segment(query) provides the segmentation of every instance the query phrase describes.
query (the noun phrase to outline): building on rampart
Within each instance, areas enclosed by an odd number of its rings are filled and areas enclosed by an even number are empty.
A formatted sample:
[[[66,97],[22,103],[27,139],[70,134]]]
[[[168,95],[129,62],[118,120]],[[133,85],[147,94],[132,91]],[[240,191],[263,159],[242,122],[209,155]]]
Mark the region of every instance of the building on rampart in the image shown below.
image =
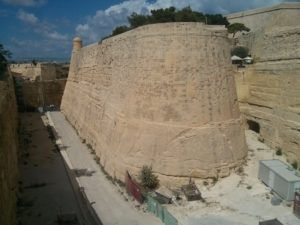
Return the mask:
[[[46,107],[50,106],[54,107],[58,109],[60,107],[61,101],[65,86],[68,73],[69,65],[67,64],[39,63],[35,64],[29,63],[23,63],[19,64],[11,64],[10,69],[13,75],[15,81],[15,85],[18,105],[20,111],[30,110],[35,110],[39,107]]]
[[[17,63],[13,64],[10,64],[10,69],[14,76],[21,76],[25,79],[32,80],[30,81],[41,80],[51,80],[67,78],[69,66],[68,64],[64,64],[44,63],[38,63],[35,65],[31,63]]]
[[[105,170],[113,177],[123,180],[127,170],[136,175],[144,165],[152,166],[153,170],[159,177],[162,183],[172,183],[187,182],[188,177],[203,178],[222,176],[227,176],[231,170],[241,165],[247,153],[244,134],[239,112],[234,79],[230,59],[229,42],[227,36],[227,30],[222,26],[210,26],[199,23],[163,23],[143,26],[122,34],[82,48],[81,49],[78,38],[73,49],[68,79],[61,106],[61,110],[83,139],[94,148]]]
[[[287,157],[289,161],[295,165],[300,162],[300,56],[300,3],[284,3],[273,7],[249,11],[228,15],[229,23],[238,22],[244,23],[251,28],[251,32],[247,34],[237,37],[237,44],[248,47],[254,59],[254,64],[236,74],[237,90],[242,114],[250,125],[254,122],[258,125],[260,134],[266,143],[276,148],[278,152],[283,152]]]

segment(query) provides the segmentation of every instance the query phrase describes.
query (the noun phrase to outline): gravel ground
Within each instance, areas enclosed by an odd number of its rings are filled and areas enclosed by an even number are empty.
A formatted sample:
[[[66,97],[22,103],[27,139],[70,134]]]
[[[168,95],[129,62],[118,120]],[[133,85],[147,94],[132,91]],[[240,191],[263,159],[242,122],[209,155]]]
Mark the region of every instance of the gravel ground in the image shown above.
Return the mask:
[[[171,212],[173,212],[182,224],[191,225],[215,225],[219,224],[226,225],[257,225],[259,221],[267,220],[276,218],[286,225],[300,225],[300,220],[292,214],[292,205],[284,202],[277,206],[271,205],[271,200],[272,196],[269,189],[257,179],[258,173],[258,166],[259,160],[266,159],[279,159],[285,161],[284,156],[276,156],[275,151],[258,140],[258,134],[247,129],[246,134],[247,145],[249,149],[248,154],[247,161],[239,174],[235,173],[226,178],[219,179],[215,185],[208,181],[209,185],[204,186],[203,181],[195,181],[198,187],[206,201],[205,203],[201,202],[187,202],[185,201],[179,202],[179,206],[172,205],[168,207]]]

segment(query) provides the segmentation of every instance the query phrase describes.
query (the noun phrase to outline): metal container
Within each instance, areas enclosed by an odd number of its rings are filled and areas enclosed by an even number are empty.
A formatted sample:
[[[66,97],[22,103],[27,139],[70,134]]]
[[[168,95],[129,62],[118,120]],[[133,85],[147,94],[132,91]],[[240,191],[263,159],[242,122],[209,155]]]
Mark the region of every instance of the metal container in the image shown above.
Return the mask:
[[[272,220],[263,221],[259,222],[259,225],[283,225],[281,222],[276,219],[272,219]]]
[[[300,192],[300,174],[289,166],[283,162],[279,160],[260,160],[259,167],[258,178],[264,183],[268,186],[277,194],[283,199],[287,201],[293,201],[294,199],[295,193],[298,189]]]

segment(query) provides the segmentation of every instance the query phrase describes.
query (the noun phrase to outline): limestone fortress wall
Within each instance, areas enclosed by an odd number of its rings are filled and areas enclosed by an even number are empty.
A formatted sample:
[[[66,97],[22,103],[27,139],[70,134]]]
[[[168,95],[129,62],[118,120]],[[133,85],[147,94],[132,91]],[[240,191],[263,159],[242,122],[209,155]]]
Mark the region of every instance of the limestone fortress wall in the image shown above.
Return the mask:
[[[236,22],[245,24],[248,27],[253,31],[264,29],[272,29],[273,26],[286,26],[287,24],[290,26],[295,26],[299,25],[300,14],[299,13],[300,8],[300,4],[295,2],[286,2],[270,7],[261,8],[257,9],[239,12],[227,15],[226,17],[230,23],[236,23]]]
[[[22,111],[33,110],[37,108],[42,106],[46,107],[53,104],[56,108],[60,107],[62,97],[67,79],[69,64],[39,63],[35,65],[30,63],[21,63],[19,64],[11,64],[10,67],[11,72],[15,80],[15,84],[18,106],[19,110]]]
[[[66,78],[68,73],[68,65],[61,64],[45,63],[38,63],[35,65],[31,63],[17,63],[13,64],[10,64],[10,71],[16,75],[18,74],[31,81],[40,80],[50,80]]]
[[[13,82],[10,75],[6,80],[0,80],[0,213],[0,225],[7,225],[16,224],[16,207],[18,187],[18,164],[17,160],[18,144],[18,135],[17,131],[18,127],[17,113],[17,109],[14,91],[14,87]]]
[[[144,26],[92,45],[81,48],[80,39],[75,39],[68,79],[62,101],[61,110],[83,139],[93,147],[100,158],[101,164],[108,173],[114,177],[123,180],[127,169],[134,174],[138,173],[143,165],[150,165],[163,183],[187,182],[187,177],[194,177],[203,178],[229,175],[231,169],[240,165],[247,154],[244,134],[240,117],[233,73],[230,58],[229,44],[226,29],[221,26],[209,26],[199,23],[163,23]]]
[[[270,15],[268,9],[260,9],[260,15],[265,14],[267,19],[261,24],[258,21],[260,17],[254,19],[258,24],[262,25],[260,30],[254,30],[248,34],[239,36],[237,41],[238,45],[249,46],[250,52],[254,59],[254,64],[241,71],[236,73],[237,89],[240,105],[240,109],[245,119],[257,122],[260,126],[260,133],[266,143],[278,149],[281,149],[291,163],[298,162],[298,167],[300,164],[300,22],[300,3],[286,3],[283,5],[275,6],[276,11],[271,12],[277,15]],[[229,16],[229,22],[244,22],[243,17],[237,17],[232,21]],[[241,12],[240,15],[244,15],[249,14],[249,12]],[[252,18],[256,18],[253,13]]]

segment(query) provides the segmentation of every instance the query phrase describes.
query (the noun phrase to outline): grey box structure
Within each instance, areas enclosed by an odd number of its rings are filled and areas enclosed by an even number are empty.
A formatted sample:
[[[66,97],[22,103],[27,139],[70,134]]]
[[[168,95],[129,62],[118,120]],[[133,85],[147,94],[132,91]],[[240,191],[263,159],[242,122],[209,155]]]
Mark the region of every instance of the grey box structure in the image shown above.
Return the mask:
[[[268,186],[275,192],[283,199],[287,201],[294,201],[295,191],[300,191],[300,171],[295,170],[290,166],[279,160],[261,160],[259,163],[258,179],[259,179]]]

